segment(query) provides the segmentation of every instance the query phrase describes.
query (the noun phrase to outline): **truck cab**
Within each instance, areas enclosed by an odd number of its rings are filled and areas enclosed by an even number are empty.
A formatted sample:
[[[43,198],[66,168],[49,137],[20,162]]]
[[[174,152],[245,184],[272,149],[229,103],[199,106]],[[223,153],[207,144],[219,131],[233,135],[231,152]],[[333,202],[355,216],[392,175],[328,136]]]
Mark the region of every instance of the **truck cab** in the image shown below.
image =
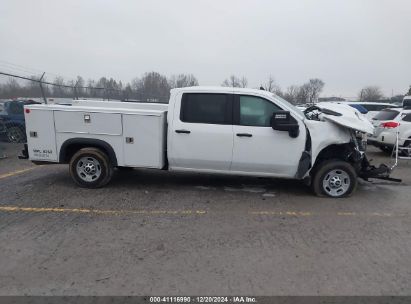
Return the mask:
[[[222,172],[232,174],[294,178],[298,168],[299,161],[306,142],[307,132],[303,122],[304,116],[302,112],[297,109],[289,109],[279,100],[273,100],[272,94],[265,91],[218,88],[194,88],[186,89],[172,90],[168,115],[168,155],[170,170],[196,171],[214,173]],[[294,124],[289,127],[295,130],[294,136],[290,136],[289,132],[273,129],[271,123],[273,113],[287,115]]]

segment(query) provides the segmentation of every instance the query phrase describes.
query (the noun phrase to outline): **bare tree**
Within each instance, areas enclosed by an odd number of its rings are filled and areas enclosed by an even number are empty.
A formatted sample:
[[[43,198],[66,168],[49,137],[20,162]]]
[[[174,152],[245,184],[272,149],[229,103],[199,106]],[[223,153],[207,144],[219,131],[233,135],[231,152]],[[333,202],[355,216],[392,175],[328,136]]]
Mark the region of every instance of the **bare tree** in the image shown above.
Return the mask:
[[[308,83],[305,84],[306,86],[307,91],[308,95],[308,102],[312,104],[316,102],[323,88],[325,83],[321,80],[317,78],[313,78],[315,79],[310,79]]]
[[[141,79],[137,78],[133,80],[132,85],[133,88],[137,93],[140,99],[149,101],[158,102],[165,102],[168,100],[169,96],[170,85],[169,85],[166,77],[156,72],[148,72],[150,73],[145,73]]]
[[[360,101],[377,101],[383,98],[384,96],[381,90],[378,86],[367,86],[360,91],[359,96]]]
[[[246,87],[248,84],[248,80],[243,76],[240,80],[240,78],[234,75],[231,75],[229,78],[224,80],[222,84],[223,87]]]
[[[77,76],[77,78],[75,82],[75,86],[78,87],[83,87],[85,86],[85,82],[83,78],[81,76]],[[81,88],[76,88],[76,91],[79,96],[84,96],[85,94],[85,90]]]
[[[286,92],[284,93],[282,97],[288,101],[293,104],[297,104],[298,102],[298,96],[300,92],[300,87],[295,85],[292,85],[288,87]]]
[[[64,78],[60,76],[58,76],[54,79],[53,83],[56,85],[52,86],[52,93],[54,97],[65,97],[66,95],[66,91],[64,87],[61,86],[65,85],[65,83]]]
[[[123,97],[122,99],[124,100],[132,98],[133,91],[131,86],[128,82],[123,91]]]
[[[248,82],[247,78],[243,76],[242,78],[241,76],[240,83],[240,87],[245,88],[248,86]]]
[[[279,87],[276,83],[274,77],[271,75],[270,74],[266,82],[267,83],[262,84],[262,86],[264,89],[265,90],[274,93],[277,91],[278,92],[280,88]]]
[[[306,83],[299,87],[297,97],[297,103],[300,104],[304,104],[308,102],[309,100],[309,94],[310,96],[309,89],[310,91],[308,84]]]
[[[171,88],[180,88],[184,87],[197,86],[199,85],[198,81],[194,75],[192,74],[181,74],[177,75],[172,75],[169,80],[169,84]]]

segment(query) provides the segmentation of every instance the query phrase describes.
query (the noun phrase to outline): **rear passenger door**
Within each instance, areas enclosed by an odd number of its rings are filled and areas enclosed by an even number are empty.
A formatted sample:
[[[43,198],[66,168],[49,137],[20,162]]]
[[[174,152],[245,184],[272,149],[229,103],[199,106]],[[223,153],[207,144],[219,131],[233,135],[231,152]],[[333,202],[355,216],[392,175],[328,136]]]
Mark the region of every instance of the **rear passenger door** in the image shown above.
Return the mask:
[[[172,124],[169,128],[168,149],[168,158],[171,169],[206,171],[228,171],[232,162],[233,140],[232,111],[232,94],[198,93],[184,93],[181,99],[181,103],[177,102],[173,114],[173,119]]]

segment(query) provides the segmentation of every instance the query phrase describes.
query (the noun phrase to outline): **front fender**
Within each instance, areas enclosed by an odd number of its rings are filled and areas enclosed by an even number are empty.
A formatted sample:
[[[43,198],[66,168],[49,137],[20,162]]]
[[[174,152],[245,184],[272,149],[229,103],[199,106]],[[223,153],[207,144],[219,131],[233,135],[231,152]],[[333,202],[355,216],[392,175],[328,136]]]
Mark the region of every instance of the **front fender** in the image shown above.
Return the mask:
[[[351,135],[349,129],[338,125],[329,121],[305,120],[305,124],[310,133],[311,139],[311,163],[314,164],[319,154],[322,150],[328,146],[337,144],[343,144],[351,142]]]

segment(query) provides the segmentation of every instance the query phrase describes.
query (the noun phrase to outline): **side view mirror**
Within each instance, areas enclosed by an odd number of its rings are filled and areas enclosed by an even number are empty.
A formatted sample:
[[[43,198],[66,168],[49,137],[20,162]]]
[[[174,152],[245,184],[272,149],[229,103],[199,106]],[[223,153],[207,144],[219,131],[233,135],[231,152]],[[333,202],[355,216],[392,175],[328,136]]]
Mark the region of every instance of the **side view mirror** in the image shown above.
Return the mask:
[[[298,137],[299,133],[299,125],[297,121],[294,117],[291,116],[289,111],[278,111],[274,112],[271,118],[271,126],[274,130],[281,131],[288,131],[290,137],[294,138]]]

